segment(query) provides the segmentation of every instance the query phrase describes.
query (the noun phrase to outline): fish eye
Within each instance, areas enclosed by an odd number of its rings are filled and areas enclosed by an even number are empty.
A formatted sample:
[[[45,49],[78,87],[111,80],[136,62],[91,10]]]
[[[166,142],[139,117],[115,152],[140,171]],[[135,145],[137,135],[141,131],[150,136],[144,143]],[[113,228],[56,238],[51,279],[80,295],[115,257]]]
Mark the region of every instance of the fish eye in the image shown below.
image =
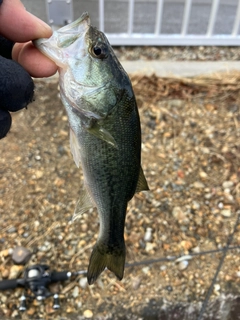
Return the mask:
[[[106,50],[103,50],[106,48],[98,46],[93,46],[91,51],[93,56],[99,59],[103,59],[102,60],[107,58]]]
[[[101,48],[97,47],[94,47],[93,50],[94,54],[97,56],[101,55],[102,51]]]

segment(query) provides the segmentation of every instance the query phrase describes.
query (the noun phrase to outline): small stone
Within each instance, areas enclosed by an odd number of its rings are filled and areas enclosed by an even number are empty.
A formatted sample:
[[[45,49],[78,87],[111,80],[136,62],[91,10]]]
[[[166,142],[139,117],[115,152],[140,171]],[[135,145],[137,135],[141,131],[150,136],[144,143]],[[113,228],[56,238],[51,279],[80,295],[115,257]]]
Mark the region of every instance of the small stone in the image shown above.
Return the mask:
[[[14,310],[11,315],[11,318],[15,318],[19,316],[18,310]]]
[[[9,279],[13,279],[17,278],[22,271],[23,270],[23,266],[19,265],[13,265],[10,269]]]
[[[168,292],[172,292],[173,290],[172,286],[170,285],[166,286],[165,288]]]
[[[12,254],[12,260],[17,264],[23,264],[23,265],[27,263],[30,259],[32,254],[31,251],[24,247],[20,246],[19,246],[15,248],[14,247]]]
[[[218,208],[221,209],[223,209],[224,205],[222,202],[219,202],[218,204]]]
[[[240,271],[237,271],[236,274],[237,277],[240,278]]]
[[[201,247],[197,246],[191,249],[193,251],[191,252],[198,253],[200,252],[200,248]]]
[[[153,243],[148,243],[150,242],[146,243],[146,247],[145,248],[146,252],[150,252],[151,251],[155,248],[155,244]]]
[[[193,245],[191,241],[186,240],[182,240],[180,244],[184,249],[184,250],[188,250],[187,251],[192,248]]]
[[[179,262],[178,267],[180,271],[181,269],[181,271],[186,269],[187,268],[189,263],[188,262],[187,260],[182,260],[184,261]]]
[[[75,286],[73,290],[72,295],[74,298],[77,298],[79,294],[79,287],[77,286]]]
[[[88,319],[92,318],[93,316],[93,312],[90,310],[86,310],[83,312],[83,316]]]
[[[160,270],[163,271],[164,271],[168,268],[167,267],[166,265],[162,265],[161,267],[160,265]]]
[[[41,223],[37,220],[35,220],[34,223],[34,229],[37,230],[40,224]]]
[[[229,216],[230,218],[232,213],[230,209],[224,209],[222,210],[221,211],[221,215],[228,218]]]
[[[205,188],[205,186],[202,182],[196,181],[193,183],[193,187],[197,189],[201,189]]]
[[[233,187],[234,183],[231,181],[224,181],[222,184],[223,189],[228,189],[232,187]]]
[[[197,201],[193,201],[192,206],[193,209],[195,210],[199,210],[200,209],[200,205]]]
[[[202,179],[206,179],[208,176],[206,172],[202,171],[201,172],[200,170],[199,175]]]
[[[2,269],[1,274],[3,279],[7,279],[9,276],[9,270],[7,269]]]
[[[215,284],[214,287],[214,291],[217,292],[220,290],[220,285],[219,284]]]
[[[210,198],[211,200],[212,194],[211,193],[207,193],[204,195],[205,199],[209,200]]]
[[[148,274],[150,269],[150,267],[145,267],[143,268],[142,269],[142,270],[144,274]]]
[[[179,221],[180,220],[184,220],[186,217],[185,213],[182,211],[181,207],[176,206],[176,207],[173,208],[172,213],[173,217],[177,220]]]
[[[80,279],[79,282],[80,287],[84,289],[87,287],[88,283],[88,281],[86,277],[84,277]]]
[[[38,170],[37,169],[34,173],[34,177],[32,178],[37,179],[41,179],[43,177],[44,173],[44,171]]]
[[[31,307],[27,309],[27,313],[29,316],[33,316],[36,311],[36,308],[32,306]]]
[[[18,230],[13,226],[12,226],[6,231],[9,233],[14,233]]]
[[[152,228],[148,227],[146,230],[144,237],[144,241],[146,242],[150,242],[152,239]]]
[[[132,287],[135,291],[136,290],[140,287],[141,282],[141,278],[140,277],[136,277],[132,279]]]
[[[0,256],[4,257],[5,258],[10,255],[12,254],[12,248],[10,248],[8,249],[3,250],[0,252]]]

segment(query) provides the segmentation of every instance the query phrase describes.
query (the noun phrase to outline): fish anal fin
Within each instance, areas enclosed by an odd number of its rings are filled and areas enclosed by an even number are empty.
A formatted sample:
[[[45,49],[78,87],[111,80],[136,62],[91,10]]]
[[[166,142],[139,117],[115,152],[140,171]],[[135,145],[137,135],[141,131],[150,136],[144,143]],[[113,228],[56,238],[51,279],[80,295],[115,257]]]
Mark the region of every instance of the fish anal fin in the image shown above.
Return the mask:
[[[145,175],[144,175],[142,167],[140,167],[140,169],[137,185],[136,189],[136,193],[140,192],[141,191],[145,191],[149,190],[148,184],[146,180]]]
[[[79,167],[80,161],[80,149],[78,141],[76,136],[73,130],[71,128],[70,130],[70,147],[73,158],[75,163],[77,167]]]
[[[72,222],[81,216],[83,213],[92,208],[95,207],[95,206],[92,201],[90,196],[86,188],[84,188],[78,201],[76,205],[74,213],[72,218]]]

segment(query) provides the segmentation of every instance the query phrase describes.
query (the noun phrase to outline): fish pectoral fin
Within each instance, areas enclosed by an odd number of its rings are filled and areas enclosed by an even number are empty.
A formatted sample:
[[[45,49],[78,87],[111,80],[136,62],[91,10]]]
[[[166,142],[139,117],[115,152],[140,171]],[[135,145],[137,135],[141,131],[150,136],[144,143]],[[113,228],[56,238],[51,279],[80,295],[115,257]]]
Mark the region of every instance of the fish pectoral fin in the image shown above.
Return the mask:
[[[95,206],[92,201],[90,196],[86,188],[84,188],[78,201],[76,205],[74,213],[72,217],[72,222],[76,220],[78,218],[85,212],[91,208],[95,207]]]
[[[87,131],[91,134],[102,140],[106,142],[115,148],[118,149],[117,143],[116,142],[112,135],[100,125],[98,124],[100,123],[96,122],[91,127],[87,128]]]
[[[80,147],[76,136],[73,130],[71,128],[70,131],[70,147],[73,158],[75,163],[77,167],[79,167],[80,159]]]
[[[146,180],[145,175],[144,175],[142,167],[140,165],[140,170],[138,180],[136,189],[136,193],[141,191],[145,191],[149,190],[148,184]]]

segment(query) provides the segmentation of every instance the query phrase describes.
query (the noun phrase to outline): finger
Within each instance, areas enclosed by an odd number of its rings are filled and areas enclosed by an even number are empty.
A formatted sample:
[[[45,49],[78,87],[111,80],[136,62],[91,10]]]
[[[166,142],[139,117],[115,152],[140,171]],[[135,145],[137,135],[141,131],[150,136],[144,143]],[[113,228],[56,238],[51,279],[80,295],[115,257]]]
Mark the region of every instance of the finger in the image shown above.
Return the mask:
[[[23,67],[16,62],[12,60],[7,59],[0,56],[0,89],[1,87],[0,94],[0,109],[3,109],[11,111],[16,111],[21,109],[27,106],[29,102],[33,101],[34,86],[33,81],[29,74],[25,71]]]
[[[57,69],[57,67],[55,63],[45,56],[38,50],[35,47],[32,43],[33,42],[29,42],[24,44],[20,44],[18,43],[14,45],[12,56],[14,60],[15,60],[19,63],[28,71],[31,76],[36,77],[47,77],[51,76],[56,73]]]
[[[44,22],[35,16],[30,13],[26,11],[22,3],[18,0],[4,0],[0,8],[0,34],[9,39],[15,42],[25,42],[31,40],[40,38],[45,37],[47,38],[51,36],[52,32],[51,28]]]
[[[10,113],[6,110],[1,110],[0,108],[0,139],[4,138],[10,129],[12,121]]]

